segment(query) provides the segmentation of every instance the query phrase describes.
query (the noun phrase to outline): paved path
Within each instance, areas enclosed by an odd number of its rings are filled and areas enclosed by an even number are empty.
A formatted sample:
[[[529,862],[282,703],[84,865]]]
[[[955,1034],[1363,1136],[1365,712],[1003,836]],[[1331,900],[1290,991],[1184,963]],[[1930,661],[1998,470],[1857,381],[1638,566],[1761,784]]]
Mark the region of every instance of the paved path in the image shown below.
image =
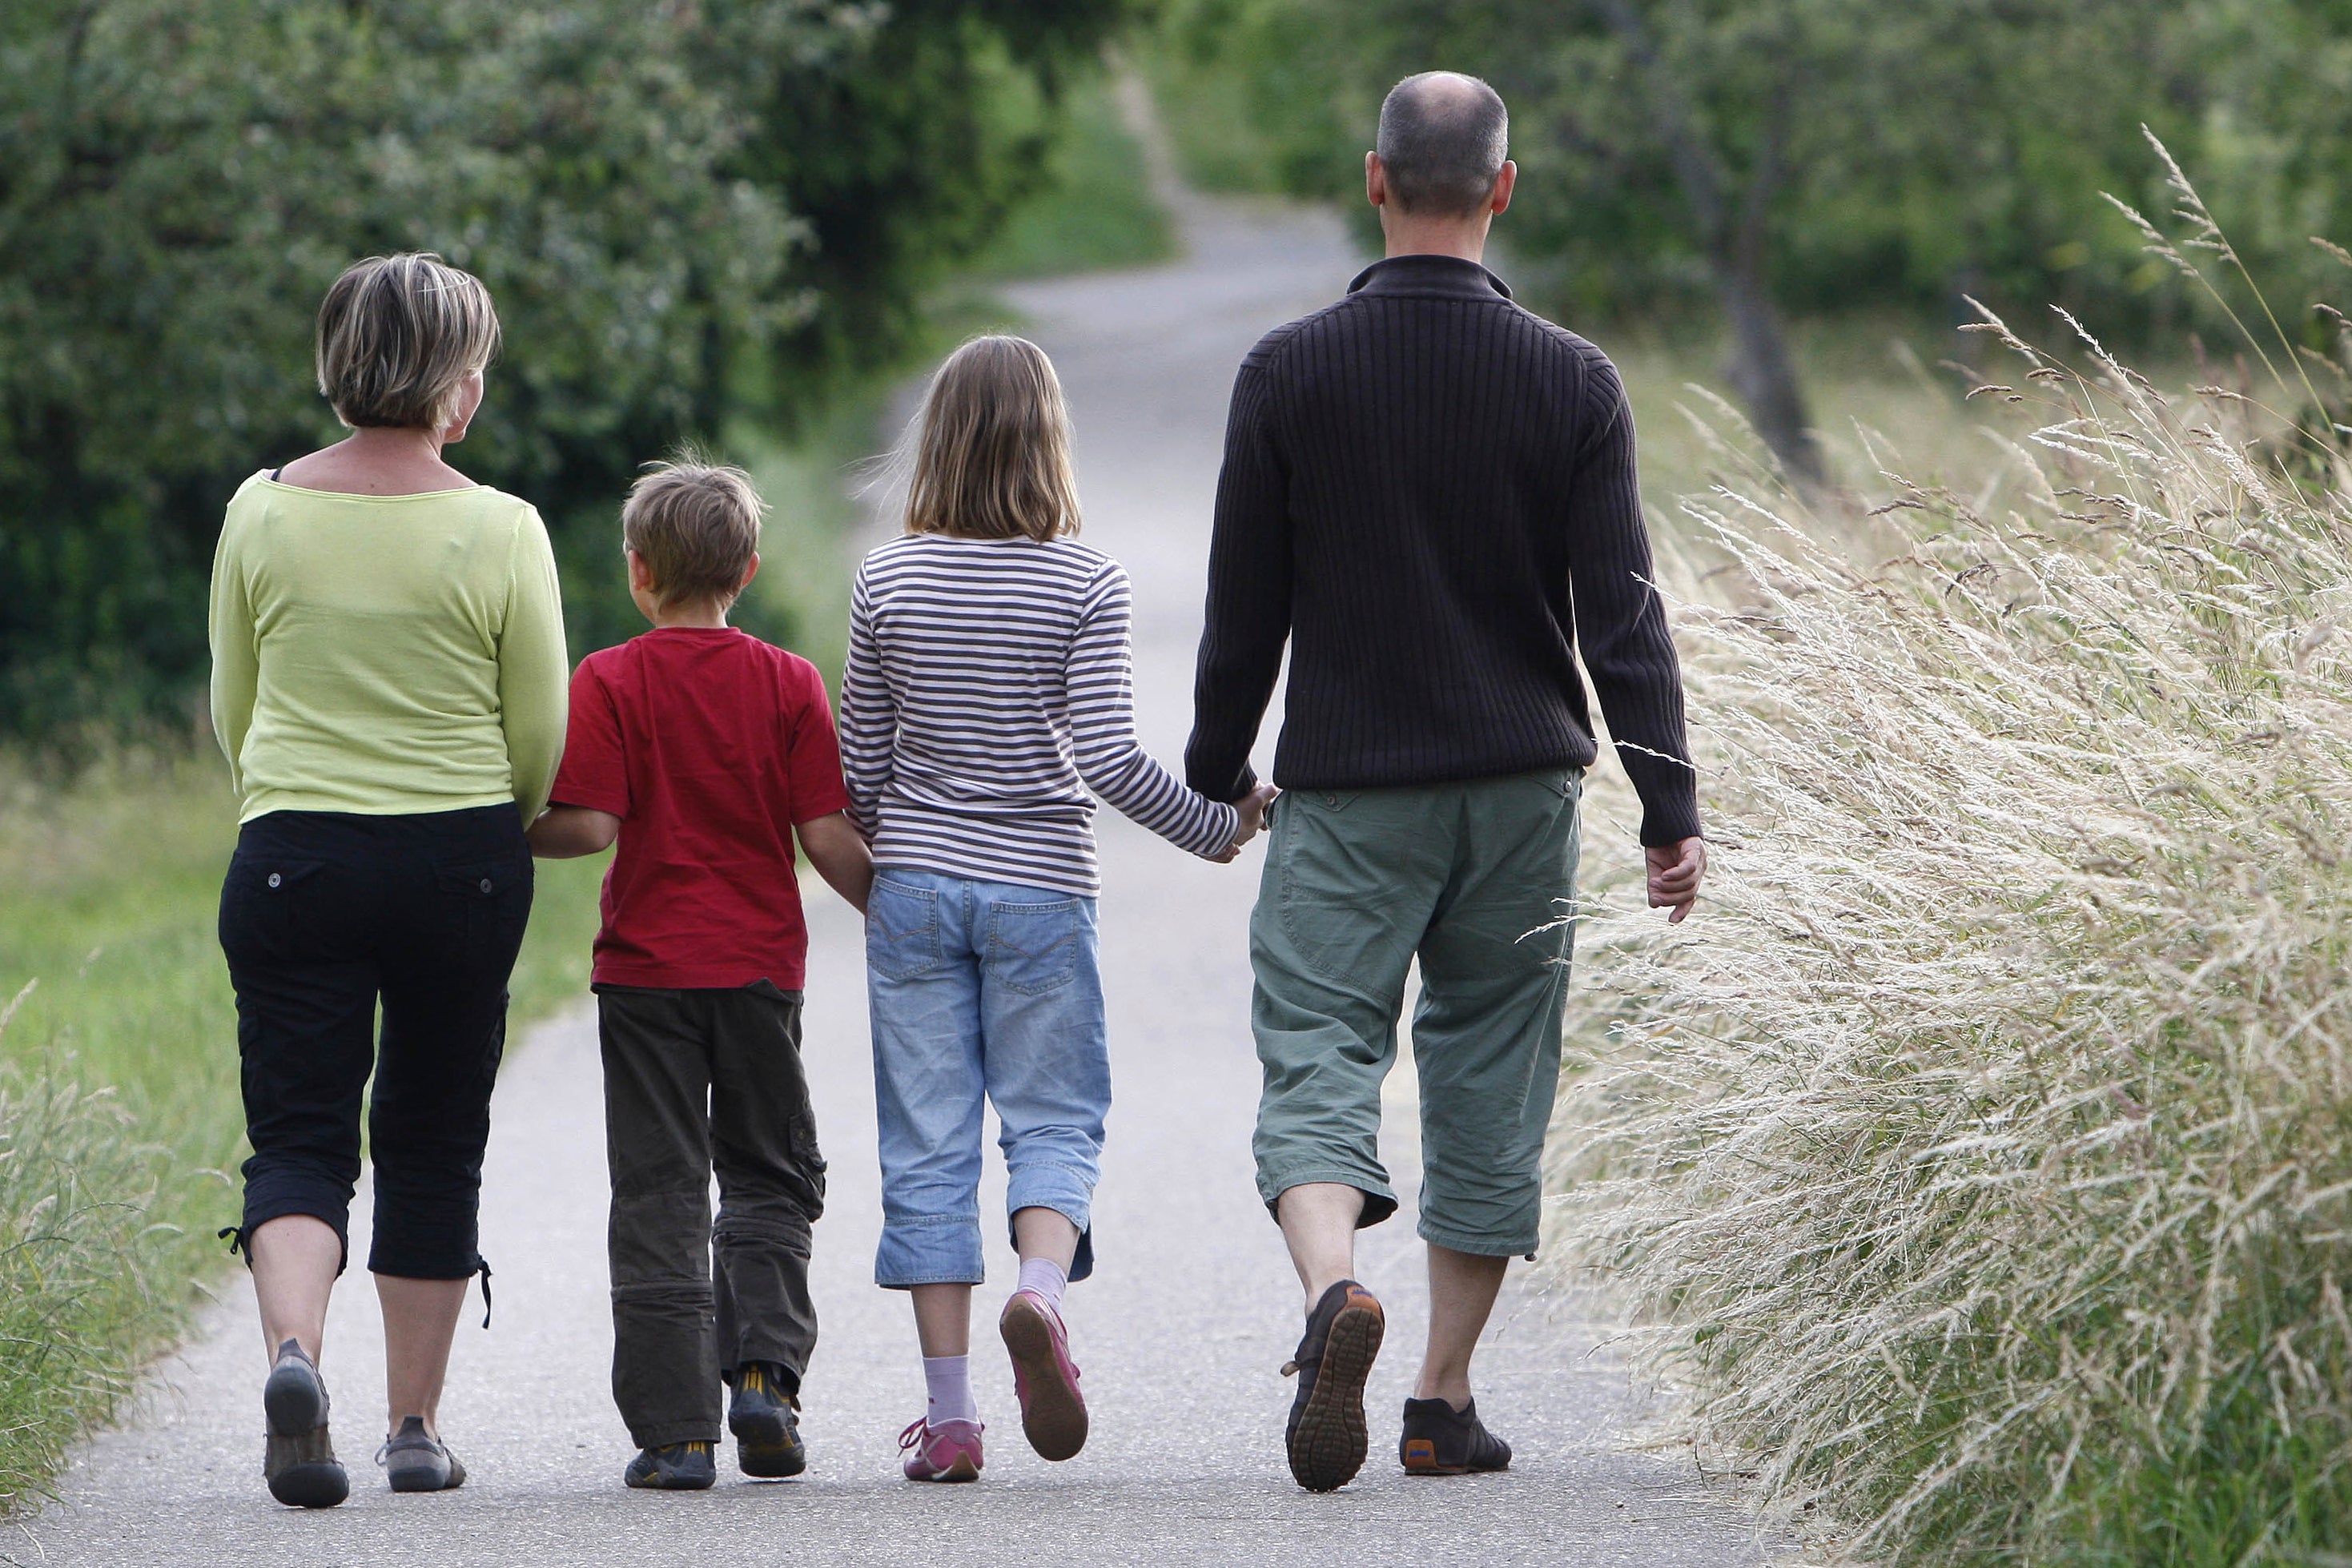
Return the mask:
[[[356,1493],[342,1510],[310,1515],[277,1509],[260,1486],[259,1337],[241,1273],[191,1348],[162,1367],[139,1420],[89,1445],[62,1482],[64,1500],[1,1552],[57,1564],[471,1564],[1232,1563],[1729,1564],[1760,1560],[1741,1519],[1680,1459],[1629,1452],[1622,1434],[1641,1414],[1581,1325],[1560,1321],[1514,1279],[1483,1357],[1482,1408],[1521,1456],[1508,1475],[1444,1481],[1407,1479],[1389,1448],[1424,1321],[1412,1212],[1367,1235],[1360,1271],[1389,1304],[1389,1348],[1373,1378],[1374,1453],[1357,1485],[1329,1497],[1303,1494],[1289,1481],[1279,1447],[1299,1304],[1277,1237],[1253,1193],[1248,1140],[1257,1076],[1247,1037],[1244,931],[1258,858],[1224,868],[1198,862],[1112,817],[1104,821],[1103,947],[1118,1094],[1097,1214],[1100,1270],[1073,1292],[1069,1314],[1097,1422],[1078,1459],[1047,1466],[1022,1445],[1009,1377],[989,1329],[1014,1271],[1000,1243],[978,1303],[977,1385],[990,1428],[990,1470],[975,1488],[917,1488],[897,1479],[894,1437],[923,1396],[906,1306],[869,1283],[879,1211],[857,921],[828,896],[813,897],[807,1053],[833,1178],[829,1212],[817,1232],[814,1288],[824,1331],[806,1385],[811,1474],[791,1484],[744,1483],[723,1456],[718,1489],[682,1497],[625,1492],[618,1474],[630,1451],[609,1400],[599,1083],[591,1017],[583,1007],[540,1028],[515,1052],[499,1089],[484,1205],[484,1249],[497,1268],[494,1331],[462,1327],[443,1423],[475,1478],[461,1493],[395,1499],[368,1463],[381,1427],[381,1346],[372,1289],[355,1270],[337,1297],[325,1362]],[[1089,538],[1123,559],[1137,580],[1139,698],[1148,742],[1171,761],[1181,747],[1223,402],[1237,359],[1262,329],[1336,296],[1357,265],[1330,217],[1186,202],[1192,258],[1160,269],[1024,287],[1014,297],[1060,364],[1076,416]],[[1408,1071],[1392,1086],[1389,1157],[1403,1181],[1415,1170]],[[1001,1172],[982,1205],[1002,1205]]]

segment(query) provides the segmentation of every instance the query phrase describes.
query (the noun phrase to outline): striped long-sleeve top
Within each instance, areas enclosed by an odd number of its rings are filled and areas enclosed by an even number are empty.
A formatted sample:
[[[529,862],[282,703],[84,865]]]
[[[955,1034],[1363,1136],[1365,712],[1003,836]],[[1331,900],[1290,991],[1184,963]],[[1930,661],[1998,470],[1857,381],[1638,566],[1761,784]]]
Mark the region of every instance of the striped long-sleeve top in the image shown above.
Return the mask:
[[[1186,851],[1210,857],[1231,845],[1239,825],[1235,808],[1189,790],[1139,747],[1132,717],[1129,580],[1115,561],[1077,541],[981,540],[927,534],[902,537],[870,552],[856,574],[840,717],[842,753],[856,815],[872,840],[877,863],[1094,896],[1099,888],[1088,791]]]

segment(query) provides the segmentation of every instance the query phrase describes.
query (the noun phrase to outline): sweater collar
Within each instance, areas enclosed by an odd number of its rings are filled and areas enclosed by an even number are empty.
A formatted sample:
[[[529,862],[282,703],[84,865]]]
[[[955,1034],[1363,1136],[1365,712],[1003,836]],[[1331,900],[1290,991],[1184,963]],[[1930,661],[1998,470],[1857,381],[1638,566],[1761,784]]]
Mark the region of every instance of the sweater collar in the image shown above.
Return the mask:
[[[1462,258],[1432,254],[1411,254],[1383,258],[1364,268],[1349,286],[1348,293],[1432,296],[1473,299],[1512,298],[1511,291],[1502,279],[1480,264]]]

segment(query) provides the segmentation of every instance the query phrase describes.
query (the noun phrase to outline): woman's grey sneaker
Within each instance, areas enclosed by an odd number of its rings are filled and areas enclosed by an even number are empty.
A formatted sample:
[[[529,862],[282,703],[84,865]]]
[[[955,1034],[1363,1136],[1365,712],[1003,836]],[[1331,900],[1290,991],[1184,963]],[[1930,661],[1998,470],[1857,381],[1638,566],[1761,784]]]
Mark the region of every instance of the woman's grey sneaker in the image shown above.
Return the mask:
[[[426,1433],[421,1415],[405,1416],[398,1432],[379,1452],[378,1460],[385,1468],[391,1490],[404,1493],[429,1492],[454,1489],[462,1486],[467,1475],[460,1460],[442,1443]]]
[[[1329,1288],[1314,1307],[1294,1360],[1283,1368],[1284,1376],[1297,1374],[1300,1381],[1286,1428],[1287,1458],[1296,1481],[1310,1491],[1330,1491],[1347,1484],[1360,1470],[1369,1445],[1361,1393],[1384,1336],[1384,1314],[1377,1299],[1356,1281],[1346,1279]]]
[[[329,1399],[314,1363],[294,1339],[283,1342],[264,1389],[266,1427],[265,1478],[272,1496],[284,1505],[321,1510],[341,1504],[349,1495],[349,1474],[334,1456],[328,1427]]]
[[[806,1451],[797,1426],[798,1405],[796,1384],[785,1369],[773,1363],[747,1363],[738,1369],[730,1400],[729,1428],[738,1442],[739,1466],[744,1475],[757,1479],[784,1479],[801,1474],[806,1468]]]
[[[707,1489],[715,1483],[716,1471],[713,1442],[693,1441],[641,1449],[624,1472],[626,1486],[641,1489]]]
[[[1489,1432],[1476,1415],[1475,1398],[1457,1413],[1445,1399],[1406,1399],[1399,1449],[1401,1463],[1410,1474],[1440,1476],[1507,1469],[1513,1453],[1508,1444]]]

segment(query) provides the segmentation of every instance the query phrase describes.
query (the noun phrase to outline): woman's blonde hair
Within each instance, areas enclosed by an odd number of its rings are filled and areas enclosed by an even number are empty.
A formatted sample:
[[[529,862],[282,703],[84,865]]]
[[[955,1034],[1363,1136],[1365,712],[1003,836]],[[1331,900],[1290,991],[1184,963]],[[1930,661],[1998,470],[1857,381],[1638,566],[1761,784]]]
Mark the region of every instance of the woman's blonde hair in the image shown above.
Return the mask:
[[[1061,386],[1049,358],[1034,342],[1007,334],[975,337],[950,356],[933,378],[924,405],[908,488],[906,531],[986,539],[1028,538],[1042,542],[1077,532],[1081,519],[1070,452],[1069,421]]]
[[[499,345],[499,324],[488,289],[478,279],[429,252],[365,258],[347,268],[328,290],[318,318],[316,358],[319,388],[344,426],[441,429],[455,420],[460,389],[469,375],[487,367]]]

